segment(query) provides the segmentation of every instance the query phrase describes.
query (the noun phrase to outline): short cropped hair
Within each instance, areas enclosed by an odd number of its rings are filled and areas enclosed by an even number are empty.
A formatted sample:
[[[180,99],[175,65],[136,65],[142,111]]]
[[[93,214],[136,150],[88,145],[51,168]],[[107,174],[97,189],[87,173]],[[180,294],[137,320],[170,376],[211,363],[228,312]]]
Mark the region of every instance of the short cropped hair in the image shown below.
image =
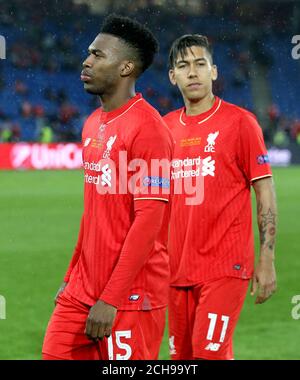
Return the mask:
[[[159,45],[157,40],[149,29],[137,21],[127,17],[120,16],[115,14],[110,14],[104,21],[101,31],[101,33],[110,34],[117,37],[121,39],[128,45],[136,51],[138,58],[140,62],[141,69],[141,73],[145,71],[152,63],[155,55],[158,51]]]
[[[213,59],[213,53],[212,48],[206,36],[198,34],[188,34],[180,37],[174,41],[171,47],[169,55],[169,66],[171,69],[174,68],[179,54],[180,54],[182,58],[187,54],[187,48],[194,46],[199,46],[205,48],[210,55],[212,63]]]

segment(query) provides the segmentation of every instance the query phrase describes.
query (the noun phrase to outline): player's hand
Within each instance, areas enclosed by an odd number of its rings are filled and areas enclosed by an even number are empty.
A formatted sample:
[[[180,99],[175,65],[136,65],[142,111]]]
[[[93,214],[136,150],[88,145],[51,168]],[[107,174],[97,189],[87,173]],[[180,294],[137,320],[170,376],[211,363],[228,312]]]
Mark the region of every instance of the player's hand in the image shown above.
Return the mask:
[[[103,336],[110,337],[113,324],[117,311],[117,310],[114,306],[107,304],[103,301],[99,300],[90,310],[86,323],[85,333],[88,339],[96,341],[99,339],[101,340],[105,337]]]
[[[257,296],[254,304],[259,304],[263,303],[271,297],[276,290],[276,273],[273,260],[272,258],[265,257],[261,257],[254,271],[251,288],[251,296],[254,296],[257,291]]]
[[[55,299],[54,297],[54,302],[55,306],[56,306],[59,295],[63,292],[67,284],[67,282],[63,282],[56,294]]]

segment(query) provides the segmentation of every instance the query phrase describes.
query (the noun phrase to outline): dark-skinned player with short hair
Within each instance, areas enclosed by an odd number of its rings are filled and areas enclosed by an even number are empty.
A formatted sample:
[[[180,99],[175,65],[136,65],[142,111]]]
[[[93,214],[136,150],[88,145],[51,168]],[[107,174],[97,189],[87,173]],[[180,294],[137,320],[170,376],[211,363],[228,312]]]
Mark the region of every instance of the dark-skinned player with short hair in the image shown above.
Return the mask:
[[[93,359],[97,360],[114,359],[157,359],[164,329],[168,291],[169,271],[166,245],[168,231],[170,172],[168,164],[172,159],[173,142],[170,132],[158,112],[143,99],[142,95],[135,92],[135,81],[151,64],[159,45],[150,30],[134,20],[112,14],[105,20],[101,31],[90,45],[81,76],[86,91],[100,97],[101,107],[93,112],[85,122],[82,133],[84,176],[84,210],[77,244],[63,283],[56,297],[56,306],[48,326],[42,351],[44,359]],[[157,160],[165,160],[165,165],[153,174],[151,164]],[[126,158],[130,164],[126,165]]]

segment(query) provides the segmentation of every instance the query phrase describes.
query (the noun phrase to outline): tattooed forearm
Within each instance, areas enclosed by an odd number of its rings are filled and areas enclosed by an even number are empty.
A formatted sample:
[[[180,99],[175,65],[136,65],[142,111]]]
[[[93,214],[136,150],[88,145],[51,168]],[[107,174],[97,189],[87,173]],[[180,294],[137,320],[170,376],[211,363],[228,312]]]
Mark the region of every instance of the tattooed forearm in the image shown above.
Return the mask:
[[[257,208],[257,214],[259,230],[260,238],[261,248],[266,248],[273,251],[275,245],[276,225],[276,213],[271,208],[265,209],[261,201],[258,201]]]
[[[257,208],[257,218],[260,240],[260,257],[275,259],[275,243],[277,228],[277,210],[276,197],[275,193],[274,184],[272,178],[268,177],[269,178],[264,178],[253,183],[253,187],[255,191],[256,196]]]
[[[270,250],[273,250],[275,245],[275,238],[274,238],[270,240],[264,245]]]

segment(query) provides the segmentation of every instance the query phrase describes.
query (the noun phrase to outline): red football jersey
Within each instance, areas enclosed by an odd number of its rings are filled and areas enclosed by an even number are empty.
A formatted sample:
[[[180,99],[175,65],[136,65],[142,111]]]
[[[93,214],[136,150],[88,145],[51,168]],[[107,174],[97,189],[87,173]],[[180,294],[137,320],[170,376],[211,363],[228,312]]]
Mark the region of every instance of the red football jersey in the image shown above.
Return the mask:
[[[84,303],[92,306],[100,298],[116,266],[126,237],[134,220],[134,203],[143,199],[154,199],[168,201],[170,190],[170,165],[162,165],[158,170],[152,169],[153,162],[165,159],[169,164],[172,158],[173,142],[171,134],[158,112],[143,99],[140,93],[123,106],[111,112],[105,112],[100,108],[93,112],[85,123],[82,134],[83,143],[84,187],[84,205],[82,246],[78,261],[72,270],[66,290],[70,295]],[[131,287],[130,293],[126,295],[119,310],[127,310],[152,309],[166,305],[169,279],[169,271],[167,250],[168,224],[169,212],[166,213],[162,227],[149,258],[140,271]]]
[[[254,246],[250,189],[251,181],[272,175],[262,132],[253,114],[217,97],[211,109],[197,116],[187,116],[183,108],[170,113],[163,118],[171,130],[175,143],[174,157],[172,162],[171,179],[173,188],[169,246],[171,274],[171,286],[187,286],[226,276],[242,278],[250,278],[253,272],[254,258]]]

